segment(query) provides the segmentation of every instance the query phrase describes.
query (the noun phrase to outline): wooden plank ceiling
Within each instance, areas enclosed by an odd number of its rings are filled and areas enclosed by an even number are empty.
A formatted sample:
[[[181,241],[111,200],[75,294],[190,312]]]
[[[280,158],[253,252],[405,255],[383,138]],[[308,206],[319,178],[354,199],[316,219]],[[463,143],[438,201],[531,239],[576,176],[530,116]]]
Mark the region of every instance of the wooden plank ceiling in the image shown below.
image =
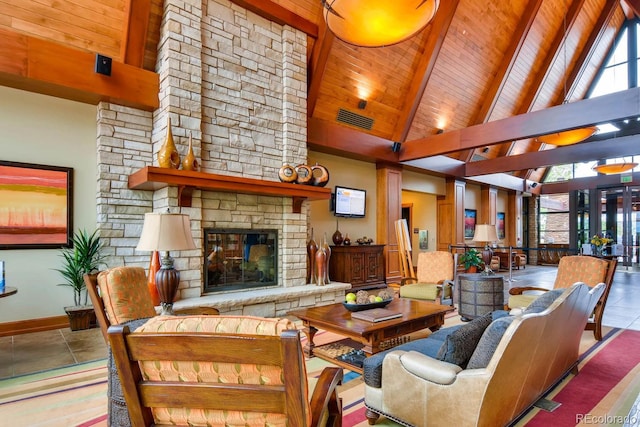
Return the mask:
[[[396,45],[379,48],[359,48],[340,41],[325,29],[320,0],[231,0],[238,5],[281,24],[287,24],[306,32],[308,39],[309,77],[308,107],[310,147],[315,150],[371,161],[402,162],[420,170],[420,159],[426,157],[430,166],[426,169],[447,175],[472,176],[501,172],[513,175],[504,187],[518,187],[523,179],[539,181],[551,162],[550,147],[538,143],[531,132],[497,134],[489,140],[480,137],[485,123],[500,121],[507,129],[527,119],[527,114],[584,98],[625,20],[634,19],[640,9],[638,0],[442,0],[433,21],[415,37]],[[157,107],[155,67],[163,0],[0,0],[0,35],[0,78],[0,84],[90,102],[104,98],[151,110]],[[40,75],[27,66],[34,55],[44,56],[60,43],[74,56],[99,53],[113,58],[114,64],[149,85],[147,91],[129,87],[124,93],[109,86],[93,90],[79,84],[72,70],[61,70],[58,80]],[[341,110],[372,120],[370,129],[337,121]],[[25,57],[19,60],[8,59],[23,48]],[[392,152],[392,142],[402,142],[400,152]],[[582,147],[579,158],[589,158],[589,150]],[[470,140],[460,143],[459,135],[469,135]],[[357,108],[361,99],[367,100],[365,109]],[[504,161],[508,155],[519,161]],[[562,115],[556,126],[563,128]],[[599,150],[593,150],[593,156],[602,155]],[[65,60],[55,56],[50,62]],[[595,104],[584,104],[584,110]]]

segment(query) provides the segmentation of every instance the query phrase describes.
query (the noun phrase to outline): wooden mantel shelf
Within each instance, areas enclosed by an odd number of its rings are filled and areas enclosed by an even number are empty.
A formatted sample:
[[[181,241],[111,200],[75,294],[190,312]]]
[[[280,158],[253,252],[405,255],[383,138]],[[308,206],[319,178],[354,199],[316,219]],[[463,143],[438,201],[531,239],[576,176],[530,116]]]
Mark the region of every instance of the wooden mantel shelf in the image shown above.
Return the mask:
[[[193,171],[188,171],[148,166],[131,174],[128,179],[128,188],[139,190],[157,190],[169,186],[177,186],[179,190],[179,206],[190,207],[193,189],[282,197],[293,197],[293,213],[300,213],[303,200],[326,200],[331,198],[331,188],[319,187],[240,177],[222,175]]]

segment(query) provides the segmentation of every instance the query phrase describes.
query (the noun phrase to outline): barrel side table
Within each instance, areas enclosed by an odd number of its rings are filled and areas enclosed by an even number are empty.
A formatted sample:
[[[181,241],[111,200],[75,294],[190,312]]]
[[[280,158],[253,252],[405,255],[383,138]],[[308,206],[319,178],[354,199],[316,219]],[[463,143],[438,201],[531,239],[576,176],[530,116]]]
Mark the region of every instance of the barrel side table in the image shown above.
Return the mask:
[[[481,273],[473,274],[458,274],[459,303],[458,311],[464,321],[470,320],[490,312],[504,308],[504,281],[502,275],[485,275]]]

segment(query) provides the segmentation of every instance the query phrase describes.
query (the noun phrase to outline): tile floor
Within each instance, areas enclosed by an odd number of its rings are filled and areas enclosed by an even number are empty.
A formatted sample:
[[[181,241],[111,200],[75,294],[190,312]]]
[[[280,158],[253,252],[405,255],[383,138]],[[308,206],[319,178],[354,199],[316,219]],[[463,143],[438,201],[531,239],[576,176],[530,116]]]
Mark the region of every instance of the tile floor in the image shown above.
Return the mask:
[[[71,332],[68,328],[50,331],[33,333],[0,338],[0,379],[103,358],[107,356],[107,349],[99,329]],[[619,267],[616,273],[606,308],[603,322],[606,326],[640,330],[640,270]],[[507,287],[519,286],[532,285],[552,288],[557,267],[539,266],[527,266],[527,268],[513,271],[510,277],[508,272],[500,272],[505,278]]]

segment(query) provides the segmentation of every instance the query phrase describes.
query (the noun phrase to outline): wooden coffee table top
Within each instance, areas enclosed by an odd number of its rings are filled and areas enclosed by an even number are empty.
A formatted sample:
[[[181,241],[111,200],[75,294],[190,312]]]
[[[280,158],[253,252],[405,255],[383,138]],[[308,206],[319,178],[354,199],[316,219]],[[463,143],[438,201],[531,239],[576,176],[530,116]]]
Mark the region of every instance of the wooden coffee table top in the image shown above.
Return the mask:
[[[399,312],[403,315],[397,318],[379,322],[372,322],[351,318],[351,312],[346,309],[342,303],[314,307],[291,311],[287,314],[297,317],[305,322],[310,324],[317,328],[331,330],[338,332],[342,331],[348,335],[367,335],[378,330],[420,319],[453,311],[453,307],[405,298],[396,298],[384,308]]]

